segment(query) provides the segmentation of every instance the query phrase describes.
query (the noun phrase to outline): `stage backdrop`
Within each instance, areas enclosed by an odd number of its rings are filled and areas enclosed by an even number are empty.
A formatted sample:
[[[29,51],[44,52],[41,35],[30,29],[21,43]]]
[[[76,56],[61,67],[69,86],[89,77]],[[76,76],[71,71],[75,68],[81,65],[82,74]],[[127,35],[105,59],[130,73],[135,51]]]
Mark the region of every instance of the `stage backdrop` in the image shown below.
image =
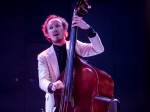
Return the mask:
[[[150,85],[149,75],[150,55],[150,20],[150,2],[147,0],[121,0],[123,1],[115,0],[89,0],[89,3],[92,7],[86,15],[85,13],[84,20],[91,25],[99,35],[104,46],[105,50],[103,53],[93,57],[87,58],[92,64],[94,66],[105,71],[113,78],[115,86],[114,97],[120,101],[120,112],[150,112],[149,101],[150,97],[149,96],[150,93],[148,85]],[[41,30],[41,26],[48,15],[55,14],[62,16],[71,24],[72,14],[76,1],[77,0],[55,0],[43,1],[41,0],[32,2],[23,0],[21,1],[6,1],[2,0],[0,3],[0,74],[0,112],[42,112],[45,107],[45,95],[44,91],[40,90],[39,85],[37,65],[37,55],[44,50],[51,46],[51,43],[47,42]],[[84,30],[79,29],[78,39],[84,42],[89,42]],[[70,25],[69,27],[69,33],[70,31]]]

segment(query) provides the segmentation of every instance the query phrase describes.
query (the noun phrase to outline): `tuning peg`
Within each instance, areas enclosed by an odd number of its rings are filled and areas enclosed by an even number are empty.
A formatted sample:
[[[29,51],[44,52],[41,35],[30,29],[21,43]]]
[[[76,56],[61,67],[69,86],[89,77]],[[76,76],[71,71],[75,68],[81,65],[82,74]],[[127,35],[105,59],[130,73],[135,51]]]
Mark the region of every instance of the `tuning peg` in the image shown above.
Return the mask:
[[[91,6],[89,4],[87,8],[90,9],[91,9]]]
[[[82,4],[81,6],[82,10],[87,13],[88,13],[88,12]]]
[[[88,9],[91,9],[91,7],[88,3],[88,0],[84,0],[84,4],[86,5]]]

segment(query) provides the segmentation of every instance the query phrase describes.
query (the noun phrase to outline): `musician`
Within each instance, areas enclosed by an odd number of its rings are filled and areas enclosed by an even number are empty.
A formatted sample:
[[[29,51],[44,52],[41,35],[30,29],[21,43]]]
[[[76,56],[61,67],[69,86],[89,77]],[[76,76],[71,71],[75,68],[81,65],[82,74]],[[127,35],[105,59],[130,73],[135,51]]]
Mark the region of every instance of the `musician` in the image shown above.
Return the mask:
[[[45,21],[43,25],[42,26],[42,30],[46,38],[52,45],[47,49],[42,52],[38,55],[38,71],[39,81],[39,85],[42,90],[46,92],[45,99],[46,97],[45,107],[46,105],[46,112],[54,112],[58,111],[54,105],[55,103],[53,93],[56,89],[64,88],[64,84],[59,80],[57,81],[58,78],[62,72],[65,68],[66,64],[67,55],[69,48],[69,41],[66,40],[66,39],[68,35],[68,24],[65,19],[59,16],[55,15],[50,15]],[[74,27],[76,26],[84,30],[86,33],[90,42],[88,43],[84,43],[78,40],[76,41],[75,52],[79,55],[83,57],[87,57],[99,54],[103,52],[104,50],[104,48],[102,44],[99,36],[90,25],[85,22],[82,18],[83,17],[75,16],[72,19],[72,26],[70,27]]]

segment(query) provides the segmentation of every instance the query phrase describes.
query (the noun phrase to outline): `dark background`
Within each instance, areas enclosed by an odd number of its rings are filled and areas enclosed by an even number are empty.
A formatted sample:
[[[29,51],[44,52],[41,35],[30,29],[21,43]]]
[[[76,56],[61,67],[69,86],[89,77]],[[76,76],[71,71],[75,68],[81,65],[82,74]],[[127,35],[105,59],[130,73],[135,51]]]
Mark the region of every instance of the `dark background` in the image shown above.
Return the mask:
[[[90,0],[89,3],[92,7],[84,17],[84,20],[92,26],[98,33],[104,46],[105,50],[103,53],[93,57],[87,58],[93,65],[105,71],[113,78],[115,86],[114,98],[118,99],[120,103],[121,112],[150,112],[149,99],[150,101],[150,88],[147,86],[150,85],[150,72],[149,68],[150,62],[150,0]],[[38,82],[37,57],[38,54],[50,46],[51,44],[46,41],[41,30],[41,26],[49,14],[56,14],[66,18],[70,25],[72,16],[73,9],[77,1],[75,0],[54,0],[44,1],[40,0],[32,2],[23,0],[13,1],[2,0],[0,3],[0,112],[41,112],[45,107],[45,95],[44,91],[40,90]],[[84,31],[79,29],[79,35],[78,39],[84,42],[89,42],[89,41]]]

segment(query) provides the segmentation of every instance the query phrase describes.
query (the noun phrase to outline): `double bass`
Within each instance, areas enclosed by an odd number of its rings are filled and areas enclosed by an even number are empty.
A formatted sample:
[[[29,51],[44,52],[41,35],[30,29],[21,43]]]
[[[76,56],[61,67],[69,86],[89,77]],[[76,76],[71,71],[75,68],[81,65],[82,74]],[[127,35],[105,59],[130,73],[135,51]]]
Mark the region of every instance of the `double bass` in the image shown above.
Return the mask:
[[[66,68],[57,80],[61,80],[64,84],[66,86],[62,89],[58,89],[54,92],[55,106],[55,107],[59,108],[59,112],[108,112],[108,108],[110,103],[113,99],[114,84],[112,78],[105,72],[93,66],[87,61],[82,57],[76,54],[75,50],[75,46],[77,38],[77,27],[72,27],[71,30],[70,34],[70,38],[69,55],[68,53]],[[81,17],[83,17],[84,13],[87,12],[87,8],[92,8],[88,5],[87,1],[88,2],[87,0],[79,0],[76,5],[74,9],[73,16],[77,15]]]

